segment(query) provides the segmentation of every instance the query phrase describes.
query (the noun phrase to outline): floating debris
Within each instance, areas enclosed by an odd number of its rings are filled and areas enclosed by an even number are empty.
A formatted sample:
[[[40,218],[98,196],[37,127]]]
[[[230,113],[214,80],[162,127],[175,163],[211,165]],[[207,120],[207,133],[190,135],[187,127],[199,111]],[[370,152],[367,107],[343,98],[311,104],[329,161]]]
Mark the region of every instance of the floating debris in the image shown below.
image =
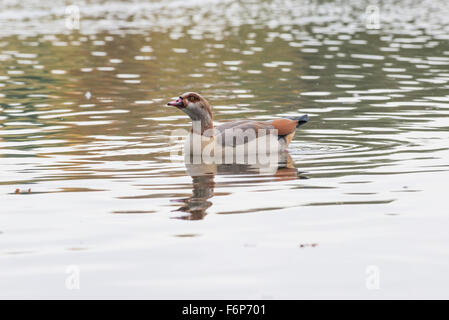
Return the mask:
[[[14,193],[17,194],[30,194],[31,192],[31,188],[30,188],[27,190],[22,190],[18,188],[19,189],[16,189]]]

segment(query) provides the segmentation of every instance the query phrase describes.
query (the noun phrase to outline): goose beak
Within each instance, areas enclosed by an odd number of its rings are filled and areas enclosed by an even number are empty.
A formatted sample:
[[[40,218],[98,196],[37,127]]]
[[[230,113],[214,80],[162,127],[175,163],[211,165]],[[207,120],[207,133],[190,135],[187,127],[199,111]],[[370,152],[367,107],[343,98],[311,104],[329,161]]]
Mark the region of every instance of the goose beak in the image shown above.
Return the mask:
[[[167,103],[168,106],[172,106],[180,108],[183,108],[184,106],[183,100],[180,96],[178,99],[171,101]]]

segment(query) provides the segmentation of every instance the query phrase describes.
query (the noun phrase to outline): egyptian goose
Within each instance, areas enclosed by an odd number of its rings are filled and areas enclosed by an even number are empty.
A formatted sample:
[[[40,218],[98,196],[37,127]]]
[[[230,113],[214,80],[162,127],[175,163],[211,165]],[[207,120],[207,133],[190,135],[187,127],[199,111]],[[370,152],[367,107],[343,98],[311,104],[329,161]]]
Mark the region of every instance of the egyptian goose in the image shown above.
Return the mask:
[[[214,126],[211,108],[209,102],[199,94],[194,92],[188,92],[181,95],[178,99],[168,102],[167,105],[175,107],[184,112],[192,119],[193,124],[190,136],[197,135],[201,135],[201,151],[205,148],[214,149],[218,147],[227,148],[234,148],[242,144],[249,145],[250,143],[267,137],[271,140],[271,149],[275,143],[277,151],[284,151],[287,147],[293,138],[296,130],[299,126],[308,122],[308,115],[264,121],[243,120],[227,122],[218,126]],[[192,143],[192,137],[185,143]],[[258,148],[248,150],[257,150],[259,153]],[[193,150],[195,154],[195,148],[193,145]]]

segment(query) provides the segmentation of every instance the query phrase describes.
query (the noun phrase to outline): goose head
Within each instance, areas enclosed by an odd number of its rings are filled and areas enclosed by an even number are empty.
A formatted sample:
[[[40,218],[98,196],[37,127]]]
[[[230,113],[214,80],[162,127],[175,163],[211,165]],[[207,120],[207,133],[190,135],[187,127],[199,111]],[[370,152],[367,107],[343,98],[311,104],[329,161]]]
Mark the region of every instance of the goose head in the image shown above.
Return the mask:
[[[185,113],[190,117],[192,121],[201,121],[201,127],[202,131],[209,129],[213,127],[212,113],[211,108],[209,102],[205,99],[199,94],[194,92],[187,92],[178,97],[178,98],[167,103],[168,106],[172,106],[177,108]]]

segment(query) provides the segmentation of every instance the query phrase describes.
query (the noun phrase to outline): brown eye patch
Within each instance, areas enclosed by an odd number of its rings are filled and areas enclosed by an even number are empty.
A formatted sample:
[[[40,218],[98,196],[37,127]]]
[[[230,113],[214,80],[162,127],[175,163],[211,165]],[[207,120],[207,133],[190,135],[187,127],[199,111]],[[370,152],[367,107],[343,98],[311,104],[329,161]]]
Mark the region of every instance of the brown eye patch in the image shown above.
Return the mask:
[[[191,95],[192,96],[188,96],[190,97],[188,98],[190,102],[194,102],[198,100],[197,99],[195,96]]]

